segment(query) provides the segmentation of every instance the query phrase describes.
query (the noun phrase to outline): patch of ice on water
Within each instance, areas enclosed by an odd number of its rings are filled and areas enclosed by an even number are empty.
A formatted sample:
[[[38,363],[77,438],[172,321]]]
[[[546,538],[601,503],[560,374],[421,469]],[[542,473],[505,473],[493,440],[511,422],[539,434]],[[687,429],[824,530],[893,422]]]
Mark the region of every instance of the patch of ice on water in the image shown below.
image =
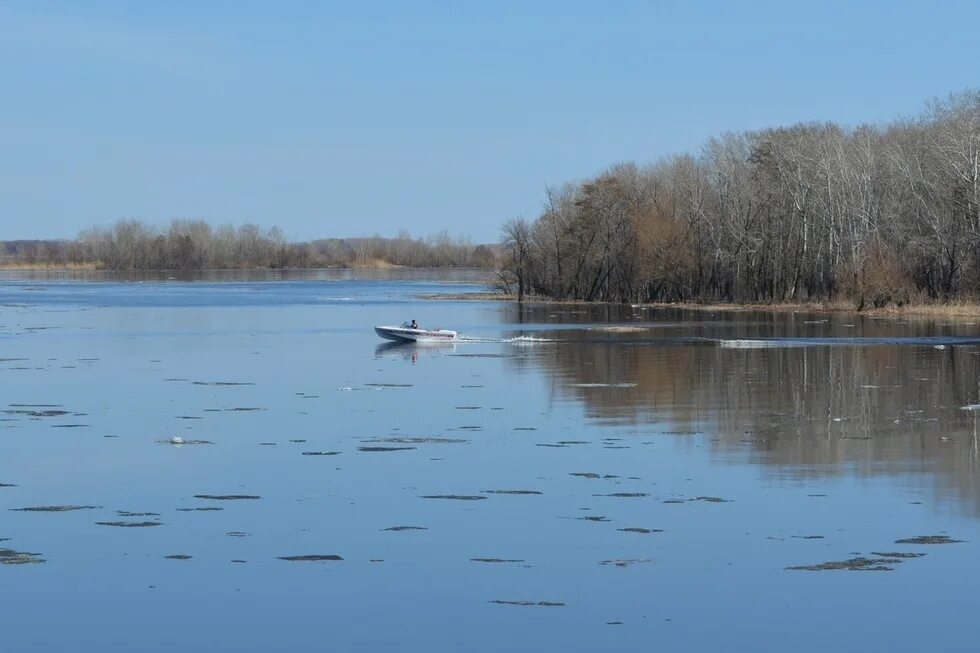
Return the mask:
[[[623,382],[618,383],[578,383],[568,384],[572,387],[587,388],[629,388],[636,387],[637,383]]]
[[[742,349],[770,348],[786,346],[778,341],[761,340],[741,339],[721,339],[717,341],[719,346],[723,348]]]
[[[649,327],[643,327],[628,325],[612,325],[610,326],[601,326],[588,328],[589,331],[597,331],[615,333],[635,333],[647,331]]]

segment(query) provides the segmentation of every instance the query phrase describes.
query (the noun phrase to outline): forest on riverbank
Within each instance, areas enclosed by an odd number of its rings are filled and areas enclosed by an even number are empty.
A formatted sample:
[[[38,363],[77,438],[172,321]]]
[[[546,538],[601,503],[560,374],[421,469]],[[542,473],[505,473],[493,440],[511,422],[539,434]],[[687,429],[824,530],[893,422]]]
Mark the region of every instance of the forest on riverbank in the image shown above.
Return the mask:
[[[520,296],[535,295],[556,299],[623,302],[798,302],[845,299],[860,307],[974,299],[980,294],[980,91],[969,91],[930,102],[921,114],[884,125],[841,126],[831,123],[811,123],[723,135],[709,140],[698,153],[672,156],[647,165],[618,163],[593,178],[548,189],[544,209],[534,221],[518,218],[505,224],[501,287]]]
[[[253,224],[213,226],[201,220],[174,220],[164,229],[136,220],[123,220],[109,227],[96,227],[83,231],[75,240],[0,241],[0,267],[67,267],[118,270],[191,270],[261,268],[376,267],[398,266],[413,267],[461,267],[492,268],[496,263],[494,246],[474,245],[464,238],[452,238],[445,232],[423,239],[401,234],[395,238],[370,237],[364,238],[322,239],[305,242],[289,242],[277,226],[265,229]]]

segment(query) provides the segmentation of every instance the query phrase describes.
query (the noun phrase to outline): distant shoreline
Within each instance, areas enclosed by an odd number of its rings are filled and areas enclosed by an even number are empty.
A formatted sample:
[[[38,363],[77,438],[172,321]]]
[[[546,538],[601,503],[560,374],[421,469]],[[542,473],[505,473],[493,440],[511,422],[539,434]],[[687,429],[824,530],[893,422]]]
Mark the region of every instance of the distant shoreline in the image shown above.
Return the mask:
[[[17,269],[106,269],[116,271],[177,271],[223,269],[256,269],[355,267],[374,268],[403,267],[496,267],[498,248],[496,244],[474,244],[464,237],[452,237],[446,231],[424,238],[413,238],[404,231],[394,238],[376,236],[349,238],[322,238],[306,241],[290,241],[279,227],[263,227],[255,224],[231,225],[213,225],[207,221],[175,219],[164,225],[134,220],[121,220],[109,226],[97,226],[81,231],[75,239],[42,239],[0,240],[0,267],[13,266]]]
[[[5,271],[72,271],[87,270],[98,271],[103,270],[93,263],[88,263],[68,264],[55,266],[53,265],[10,262],[6,263],[0,263],[0,270]]]
[[[0,264],[0,271],[54,272],[71,271],[85,271],[119,273],[181,273],[247,271],[287,271],[310,270],[444,270],[485,270],[492,273],[492,268],[441,266],[421,266],[401,265],[378,261],[337,265],[330,265],[306,267],[226,267],[204,268],[157,268],[149,269],[137,268],[115,269],[88,263],[57,265],[8,262]]]

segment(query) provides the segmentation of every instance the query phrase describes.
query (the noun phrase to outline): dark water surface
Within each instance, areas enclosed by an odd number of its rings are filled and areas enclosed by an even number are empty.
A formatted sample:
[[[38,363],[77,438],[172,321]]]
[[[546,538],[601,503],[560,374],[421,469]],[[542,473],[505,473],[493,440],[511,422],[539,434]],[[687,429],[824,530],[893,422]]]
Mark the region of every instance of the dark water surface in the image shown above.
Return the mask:
[[[977,434],[980,398],[980,326],[963,321],[879,319],[850,315],[732,313],[422,300],[419,295],[479,290],[476,273],[455,281],[440,273],[315,273],[174,280],[62,277],[5,273],[0,280],[0,525],[1,651],[449,651],[656,650],[739,651],[976,650],[974,597],[980,576],[980,467]],[[396,346],[380,342],[370,327],[413,318],[428,326],[458,329],[465,340],[444,346]]]

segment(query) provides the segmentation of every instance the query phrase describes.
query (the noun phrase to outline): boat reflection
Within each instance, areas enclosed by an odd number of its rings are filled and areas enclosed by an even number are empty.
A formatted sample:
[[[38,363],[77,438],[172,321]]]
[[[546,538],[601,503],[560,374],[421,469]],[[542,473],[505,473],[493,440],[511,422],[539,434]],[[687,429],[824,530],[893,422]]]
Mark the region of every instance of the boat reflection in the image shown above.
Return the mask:
[[[420,358],[438,356],[456,352],[456,344],[451,342],[401,342],[391,341],[380,344],[375,347],[375,357],[398,358],[415,362]]]

